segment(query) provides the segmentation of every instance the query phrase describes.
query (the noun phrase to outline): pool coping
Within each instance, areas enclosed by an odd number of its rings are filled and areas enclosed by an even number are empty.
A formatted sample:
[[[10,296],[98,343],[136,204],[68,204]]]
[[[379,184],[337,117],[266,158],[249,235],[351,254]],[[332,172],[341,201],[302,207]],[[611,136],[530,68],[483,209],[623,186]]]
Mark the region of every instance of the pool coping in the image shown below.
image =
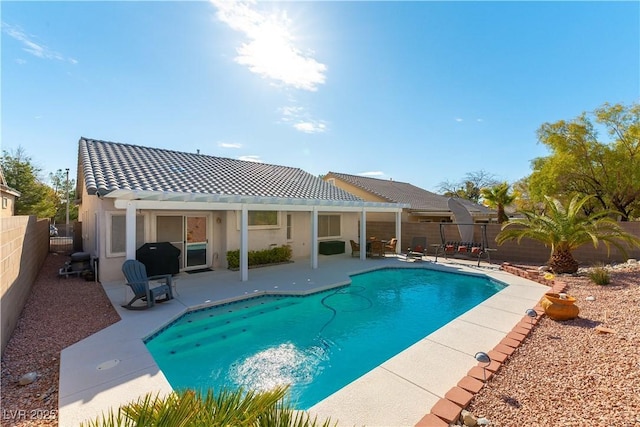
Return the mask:
[[[447,394],[477,363],[473,357],[476,351],[487,351],[497,345],[521,321],[525,309],[534,307],[549,287],[502,271],[495,266],[480,268],[460,262],[423,262],[409,263],[393,257],[382,260],[355,260],[335,256],[322,258],[324,266],[313,270],[305,263],[271,267],[260,273],[253,269],[249,282],[239,282],[236,272],[203,273],[200,278],[179,276],[176,300],[166,304],[160,304],[150,310],[133,312],[122,309],[120,304],[126,296],[122,282],[102,284],[106,293],[121,316],[121,321],[63,350],[60,358],[59,422],[60,426],[72,426],[89,419],[93,419],[109,409],[134,400],[147,392],[168,393],[172,388],[147,350],[142,340],[188,311],[219,303],[225,303],[265,294],[287,294],[304,295],[343,286],[350,282],[349,276],[385,267],[407,267],[432,268],[471,274],[482,274],[509,285],[488,299],[314,406],[308,412],[321,418],[330,417],[341,425],[414,425],[435,407],[435,416],[439,416],[440,399],[447,399]],[[460,334],[467,334],[465,341],[459,340]],[[434,354],[439,357],[440,362],[431,360]],[[450,367],[454,359],[456,367]]]

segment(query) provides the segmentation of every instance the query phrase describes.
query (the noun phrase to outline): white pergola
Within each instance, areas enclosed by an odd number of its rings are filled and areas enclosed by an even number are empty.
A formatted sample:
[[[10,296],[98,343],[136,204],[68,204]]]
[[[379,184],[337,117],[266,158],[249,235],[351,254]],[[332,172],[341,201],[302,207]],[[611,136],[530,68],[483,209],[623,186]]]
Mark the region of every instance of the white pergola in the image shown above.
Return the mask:
[[[115,190],[101,197],[114,199],[114,207],[126,210],[126,259],[136,259],[136,210],[181,210],[202,211],[223,210],[240,212],[240,281],[248,281],[248,212],[252,210],[267,210],[309,212],[311,227],[311,269],[318,269],[318,212],[360,212],[360,247],[366,247],[366,212],[395,212],[395,233],[398,240],[396,247],[401,249],[401,215],[404,208],[408,208],[409,204],[356,201],[284,198],[253,196],[168,192],[133,190]],[[360,251],[360,259],[365,259],[367,251]]]

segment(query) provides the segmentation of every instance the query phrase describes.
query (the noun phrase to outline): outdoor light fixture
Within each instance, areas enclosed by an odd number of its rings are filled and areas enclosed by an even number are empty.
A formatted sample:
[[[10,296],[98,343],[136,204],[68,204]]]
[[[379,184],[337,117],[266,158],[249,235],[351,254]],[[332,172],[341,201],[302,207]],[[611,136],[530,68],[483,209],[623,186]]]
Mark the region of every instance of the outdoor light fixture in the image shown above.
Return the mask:
[[[526,313],[526,315],[530,317],[531,324],[533,324],[533,319],[537,317],[538,314],[537,313],[534,309],[527,309],[525,313]]]
[[[486,381],[486,369],[489,365],[491,363],[491,359],[487,353],[483,352],[477,352],[474,357],[480,363],[486,364],[482,367],[483,369],[483,377],[485,383]]]

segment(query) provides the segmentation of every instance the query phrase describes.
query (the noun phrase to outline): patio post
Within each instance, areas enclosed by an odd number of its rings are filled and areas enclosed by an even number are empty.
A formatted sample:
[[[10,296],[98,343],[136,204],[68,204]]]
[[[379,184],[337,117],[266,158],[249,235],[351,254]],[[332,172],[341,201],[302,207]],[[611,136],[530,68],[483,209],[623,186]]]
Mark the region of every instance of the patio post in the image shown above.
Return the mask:
[[[311,212],[311,269],[318,269],[318,209],[314,206]]]
[[[240,261],[241,281],[248,281],[248,210],[245,204],[244,206],[243,204],[241,212],[240,237]]]
[[[136,203],[133,201],[128,201],[126,206],[125,227],[125,249],[126,259],[130,259],[135,260],[136,258]]]
[[[366,234],[366,212],[364,208],[363,208],[360,215],[360,235],[359,244],[361,249],[359,254],[361,260],[365,260],[367,252],[366,247],[367,243]]]
[[[396,255],[400,251],[403,246],[402,247],[401,236],[401,228],[402,214],[402,210],[398,210],[396,213],[395,217],[396,240],[397,238],[396,247]]]

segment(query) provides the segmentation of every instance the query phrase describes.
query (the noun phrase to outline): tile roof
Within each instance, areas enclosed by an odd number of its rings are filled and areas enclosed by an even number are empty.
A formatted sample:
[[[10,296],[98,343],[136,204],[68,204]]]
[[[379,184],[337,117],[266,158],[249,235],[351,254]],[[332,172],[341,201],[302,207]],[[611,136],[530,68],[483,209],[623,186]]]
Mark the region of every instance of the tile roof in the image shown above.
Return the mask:
[[[81,137],[79,143],[79,168],[82,172],[87,193],[104,195],[117,190],[125,190],[167,193],[189,193],[321,200],[361,201],[361,199],[322,180],[298,168],[259,163],[185,152],[154,148],[97,140]]]
[[[325,177],[325,179],[333,177],[343,181],[384,199],[391,203],[406,203],[410,205],[410,210],[414,211],[429,212],[449,212],[448,201],[448,197],[434,193],[428,191],[408,183],[390,180],[386,180],[334,172],[329,172]],[[492,213],[492,210],[468,200],[460,199],[461,203],[463,203],[472,214],[485,214]]]

